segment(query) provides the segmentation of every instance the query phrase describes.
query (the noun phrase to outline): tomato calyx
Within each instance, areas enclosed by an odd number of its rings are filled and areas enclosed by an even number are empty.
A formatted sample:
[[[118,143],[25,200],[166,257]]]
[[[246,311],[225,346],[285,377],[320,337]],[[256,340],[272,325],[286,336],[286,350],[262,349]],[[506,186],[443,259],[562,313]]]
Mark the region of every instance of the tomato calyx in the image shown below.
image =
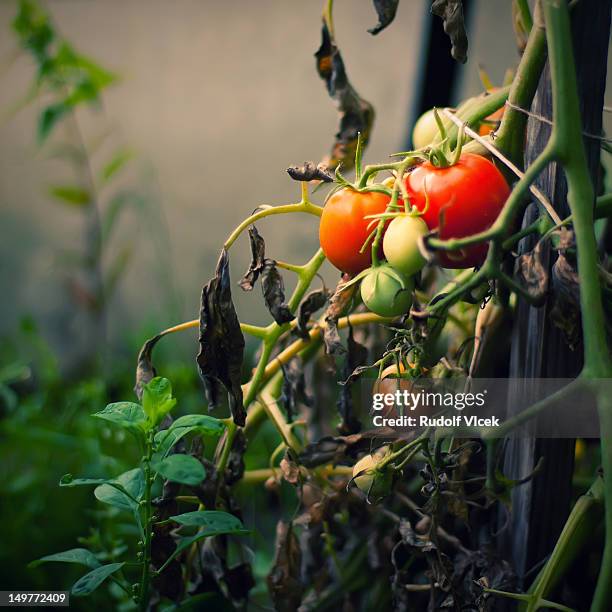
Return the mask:
[[[361,137],[361,133],[358,133],[354,164],[355,170],[355,182],[350,181],[342,174],[341,170],[342,164],[339,164],[334,171],[336,187],[329,193],[328,198],[334,193],[340,189],[347,188],[359,193],[368,193],[375,192],[382,193],[390,197],[393,191],[384,185],[376,184],[362,184],[363,168],[362,160],[363,146],[363,142]]]
[[[462,152],[464,136],[464,126],[460,126],[457,138],[457,143],[454,149],[451,148],[445,126],[442,121],[436,108],[433,111],[441,138],[440,144],[430,146],[425,158],[434,166],[438,168],[446,168],[454,165],[459,161]]]

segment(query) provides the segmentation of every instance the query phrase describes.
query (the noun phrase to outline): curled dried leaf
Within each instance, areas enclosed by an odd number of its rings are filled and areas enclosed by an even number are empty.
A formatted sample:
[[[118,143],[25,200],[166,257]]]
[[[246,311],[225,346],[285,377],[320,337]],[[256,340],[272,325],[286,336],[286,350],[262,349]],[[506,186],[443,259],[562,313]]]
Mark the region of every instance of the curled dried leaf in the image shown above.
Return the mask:
[[[580,307],[580,297],[579,278],[573,253],[575,246],[574,232],[563,227],[558,235],[558,257],[552,268],[552,284],[554,296],[554,305],[551,311],[551,318],[554,324],[563,332],[564,336],[570,347],[574,349],[579,343],[581,336]]]
[[[265,242],[263,238],[256,229],[255,225],[251,225],[248,230],[251,253],[251,261],[248,269],[238,285],[245,291],[251,291],[254,285],[265,266]]]
[[[288,421],[292,421],[298,410],[298,405],[302,403],[307,406],[313,405],[313,399],[308,393],[304,373],[303,365],[298,356],[287,363],[281,366],[283,374],[283,384],[281,392],[281,402],[284,406]]]
[[[304,586],[300,581],[301,553],[299,542],[293,530],[292,524],[281,521],[277,522],[275,554],[274,563],[267,579],[268,588],[276,610],[280,612],[293,612],[300,607]]]
[[[399,0],[374,0],[374,6],[378,16],[378,22],[376,26],[367,31],[374,36],[391,24],[395,17],[399,2]]]
[[[322,289],[310,292],[303,300],[298,307],[297,322],[295,333],[302,338],[307,339],[309,338],[309,331],[307,325],[311,316],[325,305],[330,297],[329,291]]]
[[[285,302],[284,283],[282,276],[277,270],[275,261],[267,259],[261,274],[262,284],[262,290],[266,306],[268,310],[277,324],[281,325],[290,321],[295,318]]]
[[[325,164],[321,163],[315,165],[315,163],[311,161],[307,161],[301,166],[291,166],[287,168],[287,172],[292,179],[299,181],[310,181],[317,180],[328,183],[333,182],[335,177],[333,173],[329,170]]]
[[[162,336],[160,333],[158,335],[146,341],[139,352],[137,360],[136,377],[134,390],[139,400],[142,399],[143,386],[152,380],[157,374],[157,372],[152,362],[152,353],[153,349]]]
[[[289,483],[296,486],[300,480],[300,470],[298,465],[289,449],[287,449],[283,458],[281,461],[279,466],[284,479]]]
[[[353,399],[350,384],[341,384],[337,405],[338,410],[341,417],[341,422],[338,426],[339,433],[345,435],[359,432],[361,428],[361,423],[354,413]],[[343,369],[342,373],[345,378],[350,378],[352,374],[358,369],[362,370],[369,368],[366,365],[368,357],[368,352],[367,348],[355,340],[352,326],[349,325],[349,331],[347,345],[348,351],[343,365]]]
[[[332,37],[325,20],[322,29],[322,39],[320,47],[315,54],[317,70],[320,76],[325,82],[329,95],[335,102],[340,114],[340,127],[335,139],[330,156],[322,162],[332,170],[341,164],[347,170],[353,167],[359,135],[363,147],[367,146],[374,118],[374,110],[371,104],[360,97],[348,80],[341,54]]]
[[[532,251],[520,256],[517,261],[517,274],[520,280],[530,295],[539,303],[543,303],[546,297],[548,291],[549,275],[548,270],[544,263],[544,248],[548,241],[541,240],[536,245]]]
[[[445,33],[449,36],[451,43],[451,55],[457,61],[463,63],[467,62],[467,57],[468,41],[465,28],[462,0],[433,0],[431,8],[432,14],[436,15],[442,19]]]
[[[359,453],[369,449],[372,439],[397,439],[397,434],[393,429],[383,427],[346,436],[324,436],[319,440],[306,446],[299,456],[299,463],[305,467],[310,468],[327,463],[338,464],[355,458]]]
[[[337,326],[338,319],[342,316],[347,309],[357,289],[357,285],[353,284],[347,288],[343,286],[350,280],[351,276],[347,274],[343,274],[339,283],[334,293],[330,299],[329,305],[325,313],[325,318],[324,341],[327,355],[335,355],[343,353],[346,350],[342,344]]]
[[[229,599],[232,608],[228,602],[224,607],[221,603],[222,609],[244,609],[251,589],[255,586],[251,565],[247,562],[235,564],[231,563],[228,548],[228,536],[216,536],[210,538],[206,538],[200,548],[200,558],[201,576],[198,586],[191,594],[217,592],[225,599]],[[239,555],[245,556],[244,551],[239,551]]]
[[[238,318],[232,301],[229,268],[229,258],[226,250],[222,249],[217,265],[215,275],[202,289],[200,318],[199,351],[197,361],[200,375],[203,381],[210,410],[218,405],[220,392],[219,385],[223,385],[228,392],[230,410],[235,423],[240,426],[245,425],[246,413],[243,403],[243,396],[240,382],[245,343]]]
[[[243,477],[245,469],[244,454],[246,450],[247,446],[246,438],[242,430],[238,430],[233,440],[232,447],[230,451],[225,474],[225,483],[228,487],[237,482]]]

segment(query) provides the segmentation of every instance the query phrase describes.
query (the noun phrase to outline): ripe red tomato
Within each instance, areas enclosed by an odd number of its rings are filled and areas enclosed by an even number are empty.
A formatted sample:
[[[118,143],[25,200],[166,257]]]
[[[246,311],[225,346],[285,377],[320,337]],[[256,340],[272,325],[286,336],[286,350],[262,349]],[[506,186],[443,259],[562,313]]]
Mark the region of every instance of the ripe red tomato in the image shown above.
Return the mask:
[[[369,215],[384,213],[389,202],[390,198],[385,194],[377,192],[358,192],[348,188],[343,188],[332,195],[325,205],[320,221],[319,233],[320,245],[329,261],[336,267],[343,272],[355,274],[371,266],[371,250],[369,246],[363,253],[359,252],[374,225],[368,231],[368,227],[372,220],[363,218]]]
[[[425,162],[413,170],[404,180],[411,204],[424,212],[426,203],[425,191],[429,199],[429,207],[422,217],[430,230],[438,229],[439,239],[462,238],[488,229],[495,221],[510,193],[509,187],[501,173],[492,162],[482,156],[466,153],[461,156],[457,164],[442,168],[437,167],[429,162]],[[466,268],[481,265],[485,259],[488,248],[488,244],[479,244],[457,251],[439,252],[441,265],[448,268]]]

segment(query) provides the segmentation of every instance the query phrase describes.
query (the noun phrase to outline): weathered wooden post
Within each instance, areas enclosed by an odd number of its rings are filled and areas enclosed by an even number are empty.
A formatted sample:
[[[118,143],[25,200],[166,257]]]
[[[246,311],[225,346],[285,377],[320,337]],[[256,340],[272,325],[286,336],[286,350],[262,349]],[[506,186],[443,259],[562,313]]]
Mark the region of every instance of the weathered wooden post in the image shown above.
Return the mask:
[[[512,513],[509,526],[502,537],[504,553],[512,560],[521,582],[526,573],[550,553],[570,510],[571,484],[574,455],[574,440],[560,439],[516,439],[508,441],[504,463],[506,475],[518,479],[532,472],[540,457],[544,458],[541,473],[532,481],[515,489],[512,496]],[[571,351],[562,333],[551,321],[552,295],[543,308],[534,308],[519,299],[513,332],[509,376],[519,378],[571,378],[579,372],[581,365],[581,348]],[[601,134],[612,0],[582,0],[574,6],[571,14],[575,56],[584,133]],[[538,185],[550,198],[562,219],[569,214],[566,198],[567,190],[565,179],[556,164],[551,164],[540,177]],[[527,166],[542,150],[550,136],[550,124],[531,116],[528,127],[525,160]],[[549,72],[545,67],[531,112],[548,119],[552,119],[552,104]],[[593,180],[597,186],[600,158],[600,141],[586,135],[584,139]],[[532,203],[525,214],[524,224],[532,223],[539,214],[536,203]],[[521,254],[530,251],[534,245],[534,239],[523,239],[520,248]],[[555,251],[548,251],[545,260],[549,270],[555,259]]]

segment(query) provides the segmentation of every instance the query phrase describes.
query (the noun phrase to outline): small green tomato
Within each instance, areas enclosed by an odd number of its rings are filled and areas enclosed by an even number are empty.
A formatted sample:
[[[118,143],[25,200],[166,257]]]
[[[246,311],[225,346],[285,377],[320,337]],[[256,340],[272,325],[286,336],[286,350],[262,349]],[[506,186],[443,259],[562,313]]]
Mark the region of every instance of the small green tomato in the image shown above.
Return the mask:
[[[368,503],[377,502],[388,494],[393,483],[393,472],[387,468],[377,469],[377,466],[388,452],[388,447],[385,446],[380,448],[372,454],[365,455],[353,466],[353,482],[366,496]]]
[[[428,227],[421,217],[406,214],[397,217],[391,221],[385,233],[383,241],[383,249],[385,257],[391,266],[406,275],[410,276],[422,269],[426,262],[425,258],[421,254],[418,247],[418,238],[428,233]]]
[[[369,310],[381,316],[388,317],[399,316],[408,312],[412,303],[412,293],[414,289],[414,281],[410,278],[406,277],[388,264],[383,264],[371,269],[361,282],[361,296],[364,303]]]
[[[431,145],[434,140],[438,137],[440,133],[436,120],[435,121],[434,109],[430,109],[423,114],[415,123],[412,134],[412,140],[414,149],[421,149]]]

